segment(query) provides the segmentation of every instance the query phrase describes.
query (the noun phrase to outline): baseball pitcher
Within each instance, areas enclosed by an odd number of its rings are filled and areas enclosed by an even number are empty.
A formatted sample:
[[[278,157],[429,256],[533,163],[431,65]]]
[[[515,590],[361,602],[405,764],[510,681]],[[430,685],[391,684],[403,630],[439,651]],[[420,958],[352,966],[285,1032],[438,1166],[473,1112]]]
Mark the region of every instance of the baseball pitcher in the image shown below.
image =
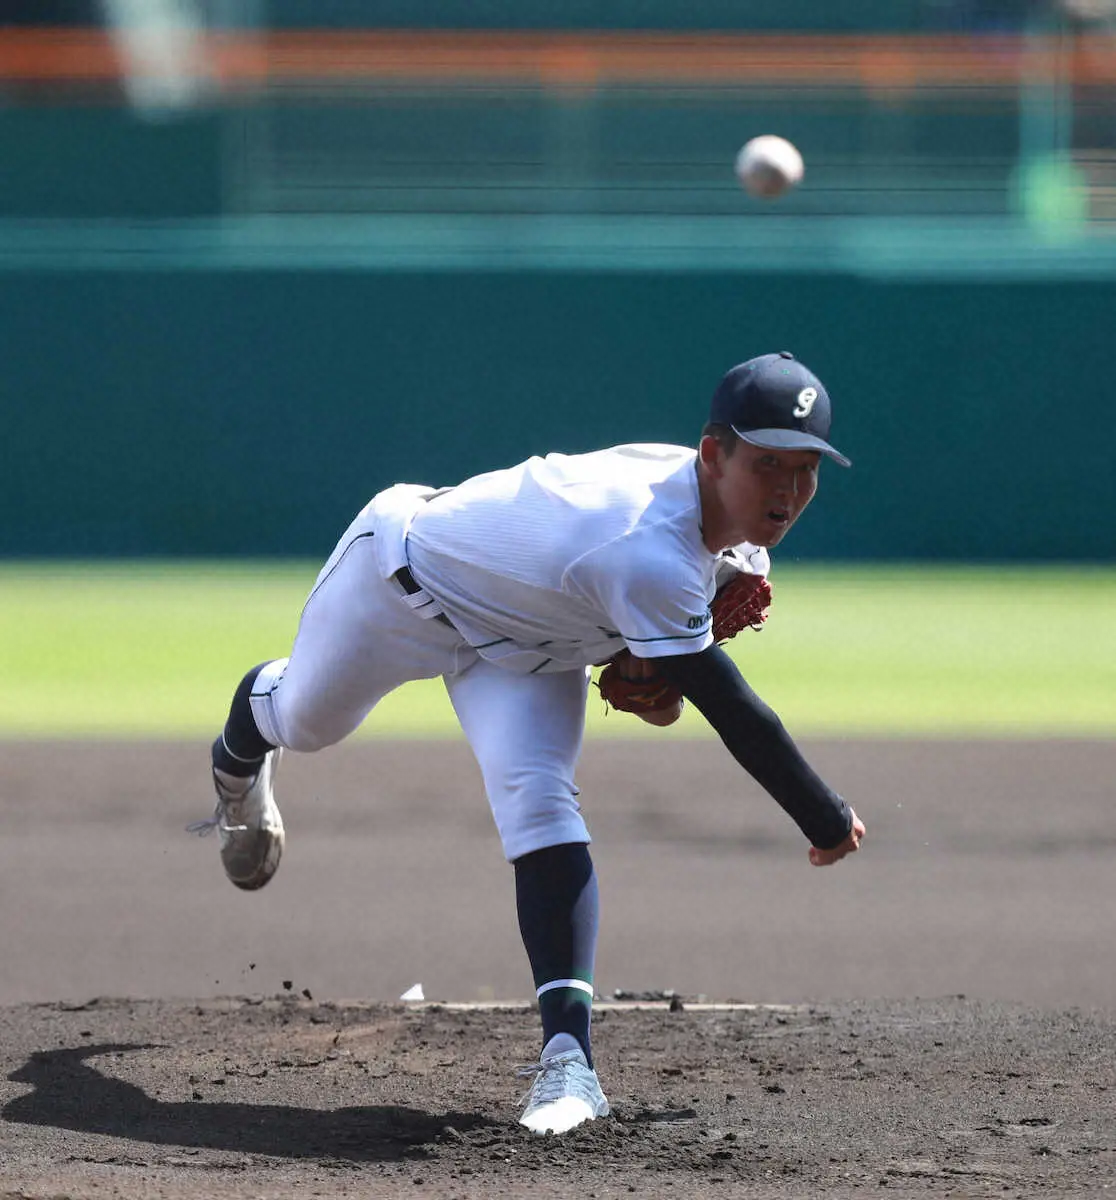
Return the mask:
[[[851,808],[807,763],[775,713],[752,690],[720,643],[746,627],[760,627],[770,605],[769,554],[814,498],[822,458],[850,464],[829,442],[832,404],[823,383],[788,352],[763,355],[734,367],[719,381],[698,447],[633,443],[579,455],[549,454],[442,489],[401,483],[374,496],[342,536],[308,596],[290,656],[256,666],[243,677],[212,753],[217,810],[204,827],[217,829],[225,874],[241,889],[259,889],[276,873],[285,833],[272,786],[281,750],[312,752],[339,742],[358,727],[383,696],[411,679],[441,677],[480,769],[505,856],[514,866],[519,923],[539,1002],[543,1045],[520,1122],[537,1133],[559,1133],[609,1112],[593,1063],[589,1028],[598,922],[597,884],[575,776],[593,667],[605,700],[658,726],[673,722],[687,702],[700,711],[742,767],[784,808],[808,840],[810,863],[826,866],[857,850],[866,829]]]

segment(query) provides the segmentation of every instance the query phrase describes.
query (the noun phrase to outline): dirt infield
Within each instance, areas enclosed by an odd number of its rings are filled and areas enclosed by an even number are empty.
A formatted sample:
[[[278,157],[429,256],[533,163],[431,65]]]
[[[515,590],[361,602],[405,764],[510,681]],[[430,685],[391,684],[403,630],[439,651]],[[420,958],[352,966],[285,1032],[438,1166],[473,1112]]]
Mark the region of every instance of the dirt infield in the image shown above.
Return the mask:
[[[538,1053],[529,978],[515,928],[513,894],[468,753],[461,744],[352,744],[313,758],[288,757],[279,781],[290,844],[278,878],[258,895],[237,894],[221,877],[214,846],[181,831],[208,808],[204,746],[7,744],[0,755],[0,1197],[556,1196],[1040,1195],[1098,1194],[1116,1179],[1116,934],[1112,920],[1111,793],[1116,747],[1109,743],[998,744],[817,742],[806,750],[868,823],[864,853],[827,871],[809,868],[798,831],[713,742],[590,743],[579,775],[601,881],[604,922],[596,983],[603,999],[677,991],[683,1006],[600,1003],[594,1027],[599,1069],[615,1115],[561,1139],[533,1139],[516,1125],[517,1066]],[[416,982],[434,1004],[403,1005],[396,998]]]

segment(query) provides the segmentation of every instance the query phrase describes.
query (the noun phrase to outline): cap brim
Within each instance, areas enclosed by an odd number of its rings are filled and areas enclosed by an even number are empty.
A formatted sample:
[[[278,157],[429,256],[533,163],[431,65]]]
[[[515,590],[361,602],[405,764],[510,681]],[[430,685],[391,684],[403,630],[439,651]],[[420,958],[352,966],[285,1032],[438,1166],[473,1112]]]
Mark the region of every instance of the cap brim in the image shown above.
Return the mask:
[[[851,467],[851,461],[828,443],[817,436],[796,430],[780,429],[767,429],[742,431],[733,426],[734,432],[743,440],[753,445],[768,449],[789,450],[803,450],[820,452],[844,467]]]

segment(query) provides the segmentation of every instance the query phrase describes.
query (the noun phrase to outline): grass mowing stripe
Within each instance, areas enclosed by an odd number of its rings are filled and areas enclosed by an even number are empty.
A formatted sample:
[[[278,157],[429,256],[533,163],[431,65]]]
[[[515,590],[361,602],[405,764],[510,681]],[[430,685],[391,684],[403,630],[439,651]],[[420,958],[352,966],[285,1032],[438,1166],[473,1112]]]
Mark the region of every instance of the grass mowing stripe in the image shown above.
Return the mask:
[[[1116,570],[1104,568],[913,568],[777,567],[773,575],[775,602],[762,633],[743,632],[728,646],[754,687],[777,710],[795,735],[980,737],[1113,736],[1116,724]],[[249,665],[287,653],[318,564],[108,563],[38,565],[0,564],[0,737],[208,737],[220,726],[233,688]],[[460,736],[440,681],[410,684],[385,700],[359,736]],[[590,695],[588,736],[711,736],[702,718],[691,711],[670,731],[653,730],[629,715],[605,714],[593,690]]]

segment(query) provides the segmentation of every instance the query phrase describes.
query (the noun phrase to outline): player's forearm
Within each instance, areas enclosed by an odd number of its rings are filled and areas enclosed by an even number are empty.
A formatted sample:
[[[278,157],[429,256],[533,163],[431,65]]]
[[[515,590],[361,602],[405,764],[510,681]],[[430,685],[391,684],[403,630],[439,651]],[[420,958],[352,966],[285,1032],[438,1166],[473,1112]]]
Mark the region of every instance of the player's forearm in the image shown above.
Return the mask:
[[[846,802],[818,776],[805,760],[777,716],[752,693],[757,705],[766,711],[743,717],[739,714],[731,717],[725,729],[711,721],[734,757],[773,797],[793,819],[812,844],[820,849],[830,849],[844,840],[851,827],[851,817]]]
[[[660,659],[660,670],[701,711],[739,763],[787,812],[813,845],[826,850],[839,844],[850,833],[851,817],[847,804],[810,767],[775,713],[753,692],[724,650],[714,646],[699,654]]]

